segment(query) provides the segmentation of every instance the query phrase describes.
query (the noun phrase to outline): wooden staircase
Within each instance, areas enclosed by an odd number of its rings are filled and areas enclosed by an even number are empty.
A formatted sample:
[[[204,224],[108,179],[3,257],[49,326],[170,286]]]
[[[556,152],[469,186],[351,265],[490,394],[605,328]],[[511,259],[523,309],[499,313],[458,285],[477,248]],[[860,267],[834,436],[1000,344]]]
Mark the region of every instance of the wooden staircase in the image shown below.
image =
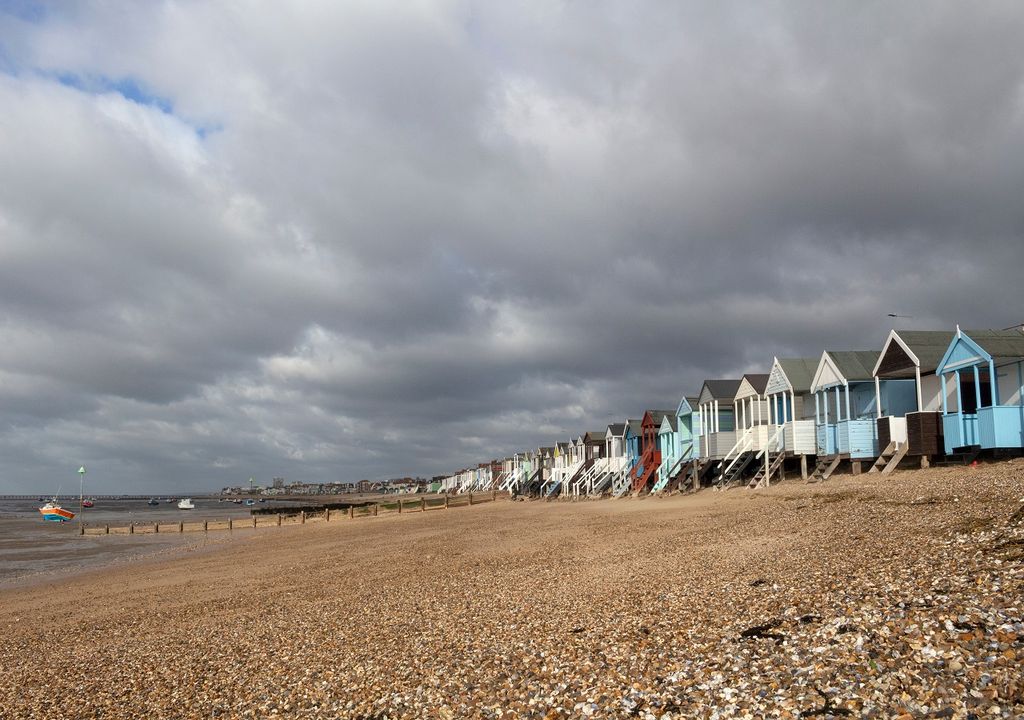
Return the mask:
[[[771,480],[782,466],[786,458],[784,452],[779,452],[770,461],[767,470],[762,464],[747,486],[748,488],[753,489],[769,484]]]
[[[814,469],[808,479],[809,483],[821,482],[827,480],[835,471],[842,461],[842,457],[838,455],[819,458]]]
[[[894,441],[890,441],[886,447],[872,465],[868,472],[871,473],[879,472],[884,475],[891,474],[906,455],[909,447],[909,443],[898,444]]]
[[[541,486],[543,483],[542,469],[537,469],[525,484],[522,490],[522,494],[534,495],[539,494]]]
[[[631,486],[634,493],[640,493],[644,491],[657,470],[659,465],[657,454],[652,453],[644,455],[637,467],[636,478]]]
[[[605,471],[602,476],[598,477],[594,482],[591,490],[589,494],[592,496],[599,496],[603,494],[604,490],[610,486],[615,475],[614,472]]]
[[[755,458],[756,453],[752,451],[742,451],[726,469],[722,476],[718,480],[717,486],[721,489],[727,489],[737,482],[747,468]]]

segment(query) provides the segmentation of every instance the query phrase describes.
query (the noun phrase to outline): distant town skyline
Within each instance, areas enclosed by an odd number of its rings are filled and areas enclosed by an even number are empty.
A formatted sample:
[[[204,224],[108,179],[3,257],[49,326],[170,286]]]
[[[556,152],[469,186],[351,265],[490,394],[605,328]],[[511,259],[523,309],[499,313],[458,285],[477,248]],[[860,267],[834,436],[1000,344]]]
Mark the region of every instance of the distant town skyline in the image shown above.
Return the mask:
[[[594,430],[695,393],[704,379],[767,371],[774,357],[817,357],[825,349],[880,349],[890,328],[1005,327],[1023,322],[1024,211],[1024,6],[1007,2],[906,4],[564,3],[230,3],[214,1],[70,3],[0,2],[0,493],[66,494],[84,463],[92,493],[197,491],[280,477],[308,483],[438,475]]]

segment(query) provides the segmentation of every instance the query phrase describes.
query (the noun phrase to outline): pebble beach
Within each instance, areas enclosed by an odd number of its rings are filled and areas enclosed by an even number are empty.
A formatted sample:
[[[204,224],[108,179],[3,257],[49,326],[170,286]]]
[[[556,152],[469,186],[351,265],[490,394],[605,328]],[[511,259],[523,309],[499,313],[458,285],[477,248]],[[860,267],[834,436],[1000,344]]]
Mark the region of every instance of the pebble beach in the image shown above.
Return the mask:
[[[757,492],[739,489],[655,498],[570,502],[500,500],[471,507],[241,531],[218,543],[0,591],[0,718],[841,718],[1021,718],[1024,707],[1024,459],[970,466],[901,471],[887,477],[839,475],[818,485],[791,480]]]

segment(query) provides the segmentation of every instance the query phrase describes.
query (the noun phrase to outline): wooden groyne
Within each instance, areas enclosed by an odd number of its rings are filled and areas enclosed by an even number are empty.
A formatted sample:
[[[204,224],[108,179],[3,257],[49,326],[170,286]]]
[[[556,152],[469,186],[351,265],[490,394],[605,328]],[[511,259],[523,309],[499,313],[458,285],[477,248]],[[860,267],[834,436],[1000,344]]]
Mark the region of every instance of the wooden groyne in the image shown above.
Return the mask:
[[[358,504],[348,504],[343,507],[327,506],[311,506],[282,509],[261,508],[253,512],[249,518],[232,518],[166,522],[132,522],[125,525],[95,524],[81,523],[80,535],[91,535],[180,534],[193,532],[232,531],[236,529],[275,527],[290,525],[303,525],[309,522],[332,522],[385,515],[445,510],[491,502],[509,495],[492,490],[491,492],[429,498],[398,499],[393,502],[381,502]]]

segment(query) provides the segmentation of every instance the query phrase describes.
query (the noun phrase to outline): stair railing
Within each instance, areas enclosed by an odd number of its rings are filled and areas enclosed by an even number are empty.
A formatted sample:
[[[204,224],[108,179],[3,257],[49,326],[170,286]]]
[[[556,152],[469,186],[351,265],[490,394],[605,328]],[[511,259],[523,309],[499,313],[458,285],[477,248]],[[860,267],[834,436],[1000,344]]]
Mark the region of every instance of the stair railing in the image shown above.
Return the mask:
[[[764,447],[755,457],[755,459],[760,459],[767,453],[775,452],[781,449],[779,439],[783,434],[784,430],[784,425],[779,424],[777,428],[776,432],[769,438]]]
[[[752,444],[753,428],[747,428],[736,443],[719,464],[720,469],[727,461],[729,464],[721,473],[723,477],[727,476],[729,472],[742,455]]]

